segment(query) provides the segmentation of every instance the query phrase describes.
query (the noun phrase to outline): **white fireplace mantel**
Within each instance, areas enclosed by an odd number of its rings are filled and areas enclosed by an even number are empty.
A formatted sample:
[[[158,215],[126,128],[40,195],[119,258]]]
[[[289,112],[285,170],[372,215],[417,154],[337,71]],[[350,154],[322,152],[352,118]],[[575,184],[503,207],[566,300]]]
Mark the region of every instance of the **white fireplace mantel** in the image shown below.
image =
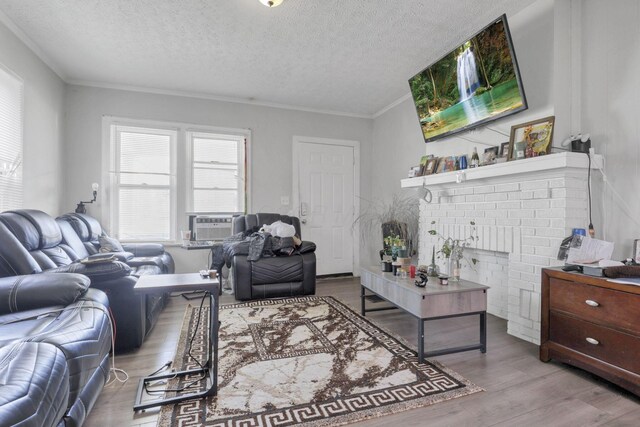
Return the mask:
[[[463,239],[470,235],[470,227],[474,227],[478,238],[469,249],[469,254],[480,261],[463,269],[462,277],[488,286],[488,312],[508,320],[508,333],[535,343],[540,343],[540,278],[542,268],[563,264],[557,258],[558,248],[563,238],[571,233],[572,228],[586,228],[589,222],[587,180],[588,158],[585,154],[566,152],[460,171],[444,173],[402,180],[402,187],[426,187],[433,193],[431,204],[422,199],[420,204],[419,243],[420,264],[430,264],[432,250],[443,243],[429,231],[435,228],[440,236]],[[603,166],[602,156],[592,156],[592,170]],[[592,174],[593,179],[599,178],[598,174]]]
[[[462,182],[490,178],[496,178],[510,175],[514,175],[570,168],[586,169],[588,166],[588,159],[586,155],[581,153],[565,152],[515,161],[500,163],[481,167],[473,169],[462,170],[405,179],[401,180],[401,187],[404,188],[427,186]],[[592,170],[603,166],[603,157],[600,155],[592,155]]]

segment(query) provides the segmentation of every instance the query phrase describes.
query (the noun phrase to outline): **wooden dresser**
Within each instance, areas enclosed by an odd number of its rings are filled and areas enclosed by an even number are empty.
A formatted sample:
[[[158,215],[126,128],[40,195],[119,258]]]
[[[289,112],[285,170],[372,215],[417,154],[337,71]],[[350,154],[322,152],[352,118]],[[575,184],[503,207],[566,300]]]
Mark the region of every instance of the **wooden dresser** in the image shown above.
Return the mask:
[[[600,376],[640,396],[640,286],[611,283],[603,278],[598,278],[571,272],[565,272],[558,268],[551,268],[542,270],[542,294],[541,307],[542,313],[540,359],[545,362],[552,359],[576,366]]]

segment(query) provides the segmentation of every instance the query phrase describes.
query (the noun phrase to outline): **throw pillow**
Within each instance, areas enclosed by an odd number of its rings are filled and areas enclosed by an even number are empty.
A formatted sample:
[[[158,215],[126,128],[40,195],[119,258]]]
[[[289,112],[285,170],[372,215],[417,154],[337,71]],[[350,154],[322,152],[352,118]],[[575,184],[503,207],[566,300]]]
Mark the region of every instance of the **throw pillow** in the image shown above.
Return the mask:
[[[103,253],[112,252],[120,252],[124,251],[124,250],[120,242],[116,239],[102,234],[99,238],[99,243],[100,247],[99,252]]]

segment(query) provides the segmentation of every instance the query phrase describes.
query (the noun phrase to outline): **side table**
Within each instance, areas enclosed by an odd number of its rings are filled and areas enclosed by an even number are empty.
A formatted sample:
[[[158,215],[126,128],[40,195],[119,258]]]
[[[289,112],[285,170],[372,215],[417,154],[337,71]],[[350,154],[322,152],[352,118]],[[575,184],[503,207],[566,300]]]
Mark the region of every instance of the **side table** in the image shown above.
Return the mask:
[[[210,303],[209,328],[207,352],[207,360],[203,368],[193,369],[145,377],[139,380],[133,411],[143,410],[162,405],[178,403],[187,400],[217,395],[218,342],[219,320],[218,321],[220,284],[217,278],[204,278],[198,273],[182,274],[146,275],[140,277],[134,288],[134,292],[143,294],[175,292],[204,291],[209,294]],[[185,394],[178,396],[142,402],[142,400],[147,384],[159,380],[196,374],[200,374],[206,377],[207,386],[205,391]]]

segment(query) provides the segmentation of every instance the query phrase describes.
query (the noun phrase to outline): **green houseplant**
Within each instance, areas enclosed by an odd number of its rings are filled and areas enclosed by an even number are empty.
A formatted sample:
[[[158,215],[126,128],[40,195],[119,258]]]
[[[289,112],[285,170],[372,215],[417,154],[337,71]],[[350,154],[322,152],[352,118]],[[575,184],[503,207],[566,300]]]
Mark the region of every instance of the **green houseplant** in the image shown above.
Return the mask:
[[[470,221],[471,228],[468,236],[464,238],[456,239],[449,236],[444,236],[438,232],[435,228],[436,221],[431,221],[432,229],[427,232],[431,235],[438,237],[439,242],[441,242],[441,247],[437,252],[439,256],[443,256],[447,261],[450,280],[455,281],[459,280],[462,260],[467,261],[470,265],[474,265],[479,261],[475,258],[465,259],[463,250],[479,240],[475,221]]]
[[[390,200],[383,200],[367,201],[361,210],[361,214],[354,220],[354,226],[359,223],[361,243],[366,244],[370,239],[382,243],[381,255],[393,256],[395,251],[396,256],[404,249],[409,257],[413,256],[417,251],[418,226],[419,218],[419,207],[418,200],[414,197],[394,195]]]

